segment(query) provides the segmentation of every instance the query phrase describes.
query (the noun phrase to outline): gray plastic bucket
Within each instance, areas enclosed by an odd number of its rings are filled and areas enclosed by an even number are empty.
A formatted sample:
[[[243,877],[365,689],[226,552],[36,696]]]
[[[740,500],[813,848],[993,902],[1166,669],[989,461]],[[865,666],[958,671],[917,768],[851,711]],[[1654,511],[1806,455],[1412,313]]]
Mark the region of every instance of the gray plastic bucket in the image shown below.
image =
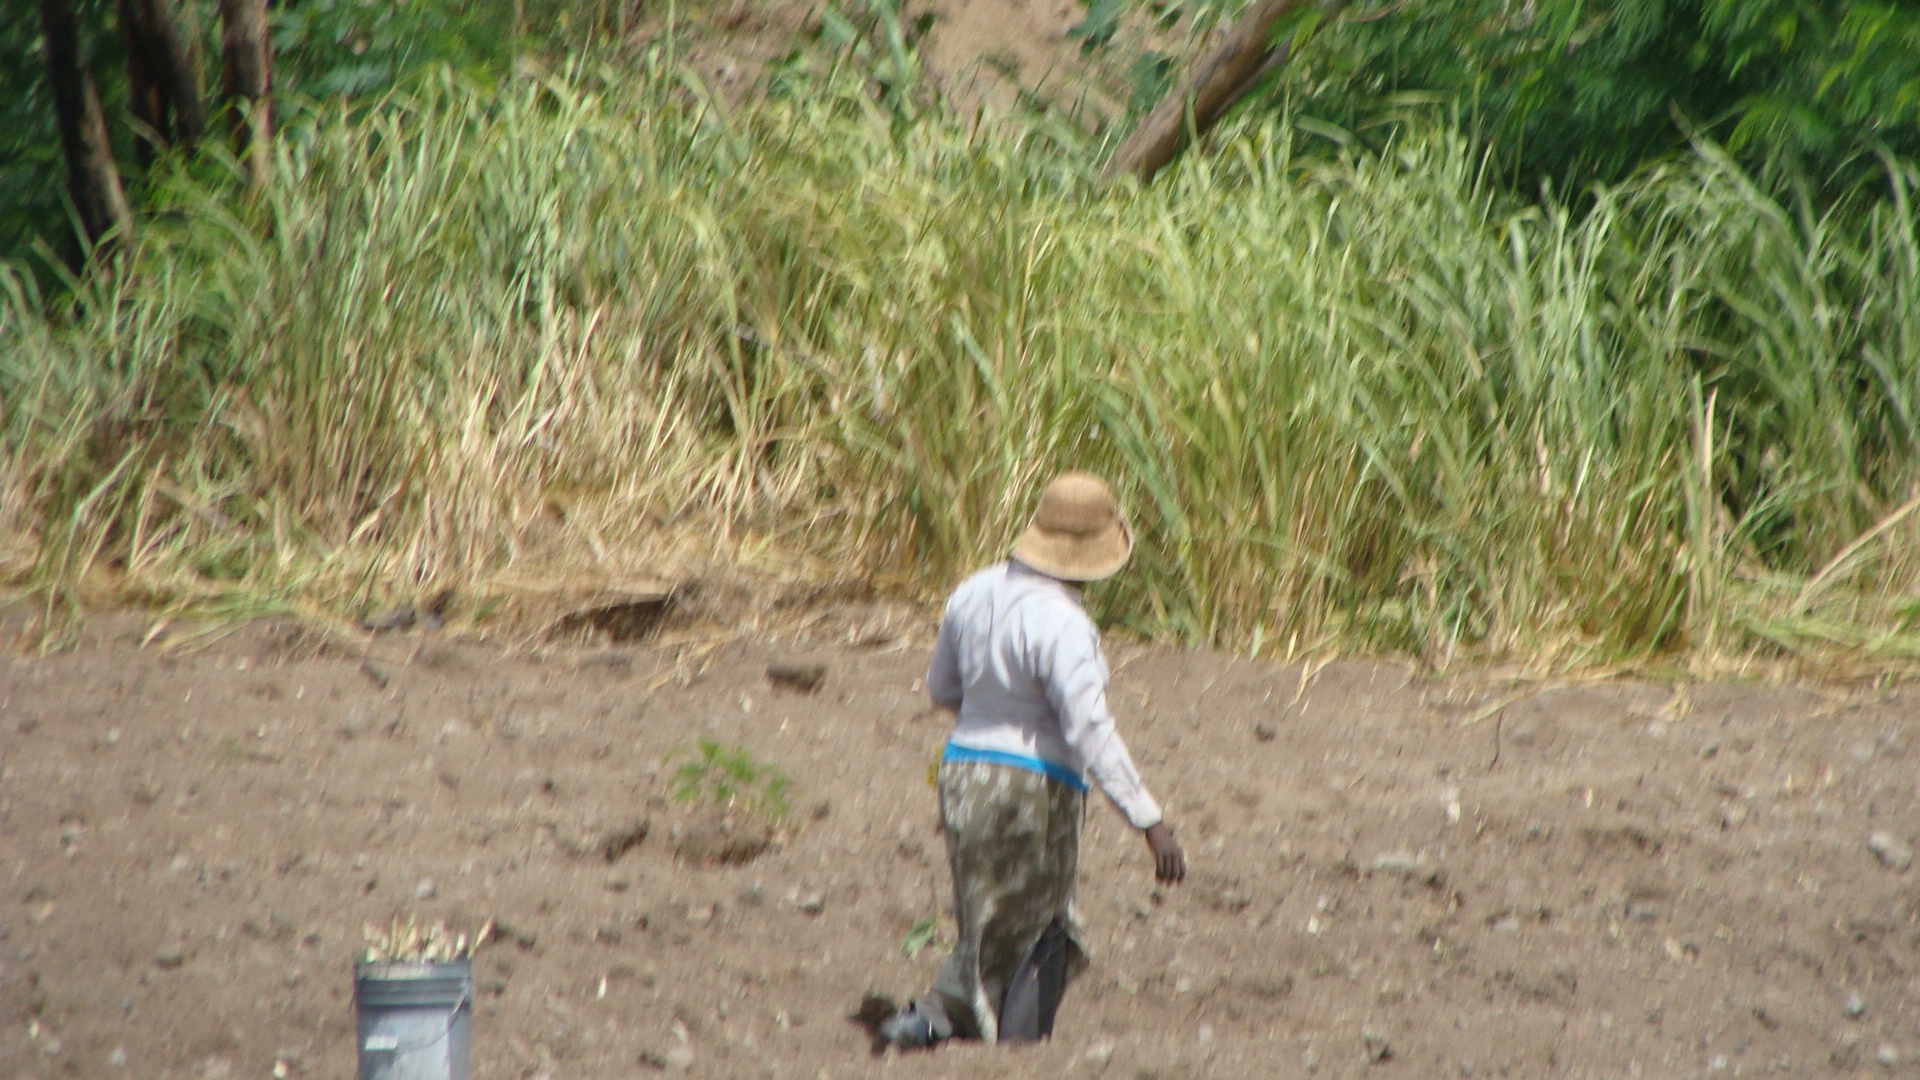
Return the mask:
[[[357,963],[354,992],[358,1022],[359,1080],[468,1080],[472,997],[472,970],[470,960],[422,963]]]

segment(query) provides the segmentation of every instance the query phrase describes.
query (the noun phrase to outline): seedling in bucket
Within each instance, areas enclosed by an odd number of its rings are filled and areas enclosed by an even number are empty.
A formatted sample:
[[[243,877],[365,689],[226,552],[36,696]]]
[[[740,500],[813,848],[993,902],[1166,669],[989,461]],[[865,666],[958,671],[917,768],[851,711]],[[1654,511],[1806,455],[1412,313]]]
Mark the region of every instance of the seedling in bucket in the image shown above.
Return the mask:
[[[470,940],[467,934],[453,932],[442,921],[423,927],[411,916],[403,921],[397,915],[386,929],[368,923],[363,930],[367,947],[360,959],[364,963],[385,962],[426,963],[471,959],[472,954],[491,936],[494,925],[489,919]]]

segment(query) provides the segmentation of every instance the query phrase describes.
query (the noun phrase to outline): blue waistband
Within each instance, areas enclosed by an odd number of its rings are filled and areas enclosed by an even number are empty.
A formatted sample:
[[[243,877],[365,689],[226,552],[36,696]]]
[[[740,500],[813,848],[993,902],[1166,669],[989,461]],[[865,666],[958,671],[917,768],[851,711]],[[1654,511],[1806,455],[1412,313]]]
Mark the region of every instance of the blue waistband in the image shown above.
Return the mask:
[[[1089,789],[1081,774],[1062,765],[1037,758],[1000,751],[967,748],[947,743],[942,756],[942,762],[966,762],[1002,765],[1037,773],[1064,784],[1083,794]]]

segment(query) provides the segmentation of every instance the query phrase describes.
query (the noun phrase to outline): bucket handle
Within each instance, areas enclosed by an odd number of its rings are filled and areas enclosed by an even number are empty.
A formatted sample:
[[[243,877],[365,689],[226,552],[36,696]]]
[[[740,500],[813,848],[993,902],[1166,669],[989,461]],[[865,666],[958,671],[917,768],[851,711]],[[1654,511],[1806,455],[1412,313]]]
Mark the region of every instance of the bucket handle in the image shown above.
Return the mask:
[[[472,993],[470,987],[462,991],[462,995],[447,1013],[445,1027],[438,1033],[427,1037],[418,1042],[402,1045],[396,1039],[395,1046],[371,1048],[362,1043],[361,1051],[398,1054],[409,1053],[424,1049],[450,1038],[454,1024],[460,1011],[472,1004]]]

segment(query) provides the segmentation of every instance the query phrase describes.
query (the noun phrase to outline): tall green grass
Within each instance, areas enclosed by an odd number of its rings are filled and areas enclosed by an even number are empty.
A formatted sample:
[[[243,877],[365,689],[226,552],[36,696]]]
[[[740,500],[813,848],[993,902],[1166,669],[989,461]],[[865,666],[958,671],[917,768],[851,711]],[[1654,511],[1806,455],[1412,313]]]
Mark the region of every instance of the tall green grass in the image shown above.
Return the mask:
[[[1767,656],[1911,660],[1920,643],[1920,234],[1909,199],[1920,169],[1889,162],[1890,199],[1824,213],[1774,201],[1713,150],[1597,195],[1582,212],[1507,204],[1461,140],[1436,131],[1379,156],[1332,160],[1296,154],[1281,122],[1248,123],[1148,189],[1100,186],[1092,150],[1041,120],[983,123],[883,106],[840,79],[725,111],[658,67],[632,77],[572,76],[485,92],[448,81],[376,112],[314,119],[283,137],[274,186],[249,198],[179,182],[114,275],[89,281],[54,311],[12,274],[0,284],[0,556],[18,584],[168,604],[250,595],[345,607],[391,591],[751,562],[931,596],[1009,543],[1050,471],[1075,464],[1111,475],[1134,510],[1142,541],[1133,568],[1096,597],[1115,619],[1156,637],[1285,653],[1334,647],[1564,664]]]

